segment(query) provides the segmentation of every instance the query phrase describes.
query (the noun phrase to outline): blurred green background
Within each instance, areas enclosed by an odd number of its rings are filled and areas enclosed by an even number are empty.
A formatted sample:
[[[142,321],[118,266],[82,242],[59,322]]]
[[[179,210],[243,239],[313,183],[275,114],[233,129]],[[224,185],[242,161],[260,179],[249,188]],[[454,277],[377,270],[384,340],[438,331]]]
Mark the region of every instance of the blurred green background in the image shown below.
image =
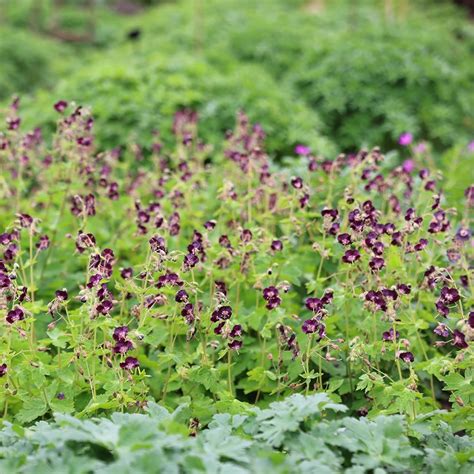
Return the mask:
[[[21,94],[25,128],[40,124],[46,131],[54,129],[57,116],[51,105],[61,99],[92,106],[97,120],[97,144],[103,148],[137,142],[146,147],[151,144],[151,131],[159,128],[165,142],[170,140],[171,116],[178,108],[191,107],[200,111],[201,133],[206,140],[218,141],[224,131],[232,127],[236,110],[244,108],[253,120],[261,123],[267,132],[269,152],[278,159],[291,154],[296,143],[309,144],[316,153],[329,155],[366,146],[380,145],[384,150],[400,149],[397,139],[405,130],[413,133],[416,141],[429,141],[439,163],[456,161],[456,175],[451,176],[451,187],[461,187],[472,179],[473,155],[467,151],[467,144],[474,139],[474,24],[468,8],[447,0],[121,0],[0,0],[0,103],[6,105],[13,94]]]

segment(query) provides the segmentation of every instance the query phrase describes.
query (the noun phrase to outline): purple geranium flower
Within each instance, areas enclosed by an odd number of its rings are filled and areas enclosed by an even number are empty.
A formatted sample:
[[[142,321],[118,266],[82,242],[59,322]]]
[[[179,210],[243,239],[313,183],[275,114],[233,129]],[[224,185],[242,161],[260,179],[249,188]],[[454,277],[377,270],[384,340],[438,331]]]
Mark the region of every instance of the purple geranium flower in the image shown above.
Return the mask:
[[[127,357],[124,362],[120,363],[120,367],[125,370],[130,371],[134,369],[139,367],[139,363],[137,359],[133,357]]]
[[[7,373],[8,369],[7,365],[4,363],[0,365],[0,377],[2,377]]]
[[[242,341],[238,340],[234,340],[229,343],[228,342],[228,347],[232,350],[240,350],[243,344]]]
[[[458,348],[463,349],[468,347],[468,344],[465,339],[465,335],[460,331],[458,330],[454,330],[453,335],[453,345],[454,345]]]
[[[273,240],[271,244],[271,249],[276,252],[277,251],[281,251],[283,248],[283,244],[281,240]]]
[[[402,360],[407,363],[411,363],[414,361],[414,357],[412,353],[410,352],[402,352],[398,354],[398,357]]]
[[[113,335],[113,339],[118,342],[119,341],[124,341],[126,338],[128,334],[129,330],[127,326],[119,326],[114,329]]]
[[[124,354],[129,351],[133,349],[133,345],[131,341],[127,340],[123,340],[125,341],[118,341],[114,347],[113,352],[119,354]]]
[[[16,321],[20,321],[24,319],[24,312],[21,308],[17,307],[8,312],[6,319],[6,321],[10,324],[12,324],[16,322]]]
[[[360,254],[358,250],[354,249],[351,249],[346,251],[342,258],[343,262],[352,264],[353,263],[360,259]]]
[[[60,100],[54,104],[54,109],[59,113],[63,113],[66,109],[68,105],[68,102],[63,100]]]

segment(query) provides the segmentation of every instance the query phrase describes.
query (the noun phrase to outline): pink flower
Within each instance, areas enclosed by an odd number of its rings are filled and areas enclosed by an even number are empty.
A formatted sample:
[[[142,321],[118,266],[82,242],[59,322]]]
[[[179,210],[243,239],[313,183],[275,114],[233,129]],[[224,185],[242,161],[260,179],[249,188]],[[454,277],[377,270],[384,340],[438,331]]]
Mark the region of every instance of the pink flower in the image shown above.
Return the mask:
[[[427,147],[426,143],[422,142],[420,143],[418,143],[414,148],[415,153],[422,154],[426,152],[427,151]]]
[[[403,161],[402,167],[403,171],[407,173],[411,173],[414,169],[415,168],[415,164],[414,160],[410,159]]]
[[[413,140],[413,134],[409,132],[404,132],[406,133],[402,133],[399,138],[399,144],[403,146],[407,146],[411,144]]]
[[[474,154],[474,140],[473,140],[468,144],[467,148],[469,152],[473,152]]]
[[[296,145],[294,152],[298,155],[306,156],[310,154],[311,152],[310,148],[304,145],[300,144],[298,145]]]

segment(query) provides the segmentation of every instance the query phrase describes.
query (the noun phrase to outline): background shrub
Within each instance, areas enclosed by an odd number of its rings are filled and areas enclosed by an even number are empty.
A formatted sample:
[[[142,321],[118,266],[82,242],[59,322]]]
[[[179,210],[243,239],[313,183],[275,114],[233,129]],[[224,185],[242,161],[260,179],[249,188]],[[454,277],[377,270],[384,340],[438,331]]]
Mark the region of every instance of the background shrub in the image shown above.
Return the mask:
[[[470,86],[474,80],[471,60],[474,49],[474,30],[464,11],[447,2],[398,2],[391,12],[383,8],[384,3],[366,0],[357,3],[342,1],[309,3],[301,0],[225,1],[183,1],[162,4],[136,16],[122,17],[103,7],[97,8],[96,37],[91,46],[74,47],[68,59],[51,53],[47,47],[31,55],[41,62],[66,62],[71,73],[52,89],[38,94],[46,100],[29,101],[30,116],[38,118],[40,109],[43,122],[49,122],[50,116],[43,117],[45,104],[63,98],[94,106],[103,133],[98,136],[99,144],[105,147],[118,138],[123,144],[130,135],[130,124],[138,125],[137,138],[146,146],[150,128],[156,128],[160,116],[182,105],[193,106],[200,111],[210,135],[230,126],[234,109],[245,107],[252,119],[262,123],[270,134],[269,151],[283,157],[299,141],[309,142],[318,152],[330,154],[337,150],[351,151],[362,145],[379,145],[386,149],[396,146],[399,134],[409,129],[417,138],[431,141],[438,150],[471,140],[474,129],[474,96]],[[52,81],[43,80],[31,85],[20,85],[19,90],[50,85]],[[141,33],[135,41],[130,41],[127,35],[132,29]],[[12,93],[14,83],[4,90]]]

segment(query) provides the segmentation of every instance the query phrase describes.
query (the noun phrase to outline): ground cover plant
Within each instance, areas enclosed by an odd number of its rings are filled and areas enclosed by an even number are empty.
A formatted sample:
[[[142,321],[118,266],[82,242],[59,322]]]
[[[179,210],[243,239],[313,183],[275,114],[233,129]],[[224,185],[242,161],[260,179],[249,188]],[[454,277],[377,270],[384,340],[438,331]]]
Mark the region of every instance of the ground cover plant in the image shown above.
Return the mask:
[[[423,165],[430,162],[427,149],[412,142],[410,133],[399,138],[411,158],[399,163],[376,148],[334,157],[319,156],[302,143],[295,150],[291,169],[272,163],[265,151],[265,132],[259,124],[251,124],[243,112],[238,112],[234,131],[228,131],[218,152],[199,139],[198,114],[188,109],[176,112],[173,122],[175,147],[164,148],[157,131],[150,135],[150,153],[133,143],[127,148],[96,152],[94,120],[89,109],[59,100],[53,107],[58,116],[57,131],[51,143],[42,139],[41,130],[23,131],[18,98],[8,108],[0,141],[2,173],[1,254],[0,278],[2,313],[0,376],[0,403],[4,419],[23,424],[50,418],[55,411],[85,417],[116,411],[142,412],[152,399],[172,409],[186,402],[193,416],[206,425],[216,412],[242,413],[253,403],[262,407],[293,394],[330,393],[334,401],[348,403],[351,415],[404,415],[413,422],[434,412],[456,432],[472,430],[472,332],[474,327],[471,223],[474,187],[468,186],[456,208],[445,206],[442,174]]]
[[[3,447],[0,463],[3,472],[35,473],[40,472],[112,473],[187,472],[276,472],[280,473],[393,472],[469,473],[472,469],[471,455],[474,444],[465,436],[454,436],[447,424],[429,419],[422,421],[414,428],[409,428],[402,416],[377,416],[372,421],[366,418],[356,419],[340,414],[347,410],[344,405],[333,403],[326,394],[316,394],[305,397],[296,393],[282,402],[275,402],[265,409],[252,408],[238,415],[224,414],[215,415],[206,429],[194,418],[188,423],[190,413],[187,405],[182,405],[171,413],[158,404],[150,403],[143,414],[128,414],[116,413],[110,418],[97,418],[85,421],[66,415],[57,415],[54,423],[40,422],[28,429],[7,423],[0,435],[0,442]]]

